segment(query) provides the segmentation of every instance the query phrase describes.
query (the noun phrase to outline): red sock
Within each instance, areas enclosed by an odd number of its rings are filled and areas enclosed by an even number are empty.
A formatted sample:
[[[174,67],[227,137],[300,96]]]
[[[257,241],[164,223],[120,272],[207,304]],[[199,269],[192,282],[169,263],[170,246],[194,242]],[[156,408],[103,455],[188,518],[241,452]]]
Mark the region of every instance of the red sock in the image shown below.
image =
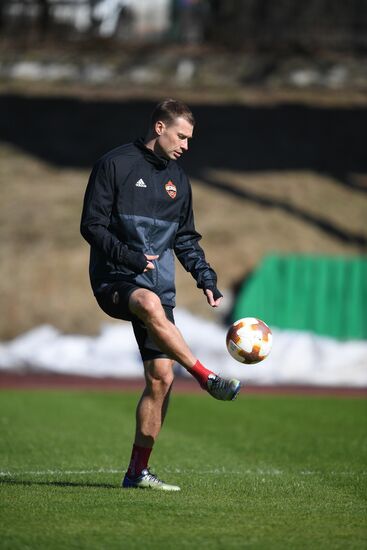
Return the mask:
[[[143,469],[147,468],[150,455],[152,451],[152,448],[147,448],[139,446],[134,443],[133,447],[129,467],[127,473],[127,477],[136,477],[140,475]]]
[[[207,379],[210,374],[214,374],[213,372],[207,369],[201,364],[199,360],[197,360],[195,364],[192,368],[187,368],[186,370],[193,376],[194,376],[201,386],[202,388],[206,388]]]

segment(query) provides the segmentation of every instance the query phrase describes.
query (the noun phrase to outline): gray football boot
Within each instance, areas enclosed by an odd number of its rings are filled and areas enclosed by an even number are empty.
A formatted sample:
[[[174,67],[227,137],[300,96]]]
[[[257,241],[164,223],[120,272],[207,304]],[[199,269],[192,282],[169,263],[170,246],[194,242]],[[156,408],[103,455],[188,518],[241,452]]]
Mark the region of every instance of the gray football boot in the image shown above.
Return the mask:
[[[210,395],[219,400],[234,400],[237,396],[241,388],[241,384],[239,380],[233,378],[228,380],[224,379],[219,376],[214,374],[209,374],[207,382],[207,390]]]

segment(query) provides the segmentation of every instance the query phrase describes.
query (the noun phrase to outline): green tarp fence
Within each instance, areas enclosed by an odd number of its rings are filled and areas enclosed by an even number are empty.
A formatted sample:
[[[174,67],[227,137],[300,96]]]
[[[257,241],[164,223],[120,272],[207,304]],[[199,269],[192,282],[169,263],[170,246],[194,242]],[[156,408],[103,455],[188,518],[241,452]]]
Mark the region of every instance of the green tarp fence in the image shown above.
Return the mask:
[[[257,269],[247,277],[239,291],[233,311],[233,320],[249,316],[254,316],[262,319],[272,327],[310,331],[343,340],[352,339],[367,339],[367,257],[334,257],[295,255],[272,255],[266,257]]]

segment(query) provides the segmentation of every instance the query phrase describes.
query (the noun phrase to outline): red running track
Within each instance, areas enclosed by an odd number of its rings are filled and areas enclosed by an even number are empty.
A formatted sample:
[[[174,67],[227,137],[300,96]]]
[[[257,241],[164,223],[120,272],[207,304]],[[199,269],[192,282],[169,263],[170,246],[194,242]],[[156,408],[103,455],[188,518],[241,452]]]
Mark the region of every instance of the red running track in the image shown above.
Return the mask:
[[[61,389],[76,390],[115,391],[141,391],[144,386],[143,378],[127,379],[108,377],[102,378],[44,373],[28,373],[22,374],[4,371],[0,373],[0,390],[11,389],[42,390],[57,390]],[[333,387],[321,387],[301,385],[285,385],[257,386],[244,384],[243,393],[252,394],[293,395],[328,396],[367,398],[367,388]],[[177,377],[174,383],[174,391],[178,393],[199,393],[203,391],[196,381],[180,377]]]

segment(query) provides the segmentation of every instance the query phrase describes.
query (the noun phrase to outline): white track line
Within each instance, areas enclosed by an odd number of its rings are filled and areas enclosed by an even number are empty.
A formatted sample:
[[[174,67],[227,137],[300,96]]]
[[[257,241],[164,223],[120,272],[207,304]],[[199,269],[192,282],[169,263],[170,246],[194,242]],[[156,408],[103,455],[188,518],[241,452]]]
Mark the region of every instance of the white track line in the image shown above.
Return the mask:
[[[298,472],[288,472],[277,469],[250,469],[239,471],[222,468],[210,470],[189,470],[177,468],[171,469],[163,468],[162,471],[169,474],[204,475],[236,475],[241,476],[245,475],[258,476],[256,475],[269,476],[296,475],[305,476],[330,475],[335,476],[348,476],[367,475],[367,471],[362,471],[358,472],[352,471],[334,471],[326,472],[307,470],[302,470]],[[13,471],[0,471],[0,477],[4,478],[9,477],[16,477],[28,475],[37,476],[50,476],[73,475],[119,474],[123,474],[123,469],[111,469],[99,468],[101,469],[79,470],[35,470]]]

